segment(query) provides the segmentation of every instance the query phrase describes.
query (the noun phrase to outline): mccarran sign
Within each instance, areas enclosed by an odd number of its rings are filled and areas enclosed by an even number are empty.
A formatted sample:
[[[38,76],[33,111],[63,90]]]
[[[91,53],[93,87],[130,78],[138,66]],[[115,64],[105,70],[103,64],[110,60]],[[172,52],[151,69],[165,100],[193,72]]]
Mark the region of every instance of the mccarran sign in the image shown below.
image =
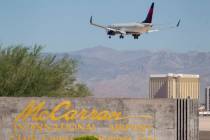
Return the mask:
[[[103,99],[89,98],[59,98],[61,99],[53,98],[0,98],[0,131],[1,140],[72,140],[78,136],[89,135],[97,137],[101,140],[175,140],[177,137],[177,124],[176,126],[177,101],[175,100],[160,99],[156,100],[140,99],[117,99],[107,98]]]

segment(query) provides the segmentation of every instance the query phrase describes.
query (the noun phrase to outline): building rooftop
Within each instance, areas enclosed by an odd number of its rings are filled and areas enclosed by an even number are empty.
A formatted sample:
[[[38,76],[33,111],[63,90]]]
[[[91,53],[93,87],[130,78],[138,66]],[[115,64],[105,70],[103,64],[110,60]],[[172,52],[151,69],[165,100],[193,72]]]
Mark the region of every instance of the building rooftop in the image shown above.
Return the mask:
[[[168,77],[172,77],[179,78],[177,77],[186,78],[199,78],[199,75],[191,74],[179,74],[170,73],[166,74],[152,74],[151,73],[150,78],[159,78],[163,77],[161,78]]]

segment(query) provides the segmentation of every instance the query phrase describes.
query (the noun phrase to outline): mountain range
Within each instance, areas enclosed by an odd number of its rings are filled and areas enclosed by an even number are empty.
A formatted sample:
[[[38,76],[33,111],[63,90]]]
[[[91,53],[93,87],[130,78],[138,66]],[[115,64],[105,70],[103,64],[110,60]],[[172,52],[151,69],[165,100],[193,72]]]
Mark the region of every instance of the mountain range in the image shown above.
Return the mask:
[[[149,78],[150,74],[161,74],[174,73],[195,74],[199,74],[201,83],[201,92],[200,99],[202,103],[204,100],[204,90],[206,86],[210,85],[210,52],[200,52],[196,51],[186,52],[181,53],[168,51],[155,51],[143,50],[123,51],[115,50],[107,47],[99,46],[69,53],[70,57],[76,59],[79,63],[78,76],[78,80],[84,83],[89,87],[93,94],[97,97],[122,97],[143,98],[148,97],[149,87]]]

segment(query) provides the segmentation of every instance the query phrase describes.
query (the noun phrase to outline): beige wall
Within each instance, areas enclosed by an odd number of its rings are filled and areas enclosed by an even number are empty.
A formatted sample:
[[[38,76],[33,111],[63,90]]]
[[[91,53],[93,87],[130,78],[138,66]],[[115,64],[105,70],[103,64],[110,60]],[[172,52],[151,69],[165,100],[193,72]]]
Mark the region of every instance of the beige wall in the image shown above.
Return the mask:
[[[149,94],[150,98],[180,98],[185,99],[189,97],[192,99],[197,99],[199,98],[200,90],[200,83],[199,78],[192,78],[174,77],[152,77],[150,78],[149,87]]]
[[[102,137],[100,140],[113,140],[113,137],[118,140],[140,140],[144,138],[150,140],[177,140],[177,133],[183,132],[187,126],[188,128],[186,135],[188,135],[188,140],[197,140],[198,133],[197,128],[198,128],[197,119],[197,108],[198,104],[197,101],[189,100],[159,99],[132,99],[110,98],[105,98],[101,99],[95,98],[26,98],[14,98],[0,97],[0,140],[27,140],[22,137],[34,135],[35,138],[29,140],[67,140],[64,136],[73,137],[80,135],[94,135]],[[79,111],[86,109],[90,112],[93,108],[99,112],[122,112],[122,119],[114,120],[113,118],[105,120],[100,120],[105,115],[99,115],[98,120],[93,119],[96,115],[95,112],[92,119],[85,119],[81,119],[79,114],[75,119],[69,121],[62,119],[57,119],[59,120],[46,117],[53,115],[46,113],[55,111],[56,106],[64,102],[71,102],[71,107],[64,106],[55,114],[57,117],[69,111]],[[31,101],[35,101],[34,105],[30,106],[30,110],[24,112],[30,113],[32,109],[31,115],[27,116],[25,122],[21,119],[14,120],[19,114],[24,111]],[[70,124],[79,125],[90,124],[95,125],[95,128],[88,130],[69,128],[64,125],[72,125]],[[45,103],[38,113],[34,108],[42,102]],[[114,130],[110,129],[110,125],[123,125]],[[38,124],[38,127],[35,127],[36,129],[31,128],[31,124]],[[42,120],[36,121],[38,115],[38,118],[48,118]],[[179,116],[183,116],[185,118],[179,118]],[[184,109],[188,107],[187,111]],[[178,122],[179,127],[176,126]],[[63,137],[64,138],[59,138],[58,136]],[[42,137],[46,138],[48,139],[42,139]],[[66,116],[72,115],[71,113]],[[183,115],[187,113],[189,115]],[[186,121],[188,122],[186,127]]]
[[[210,117],[208,116],[199,116],[199,130],[201,131],[210,131]],[[209,133],[210,133],[210,132],[209,132]]]

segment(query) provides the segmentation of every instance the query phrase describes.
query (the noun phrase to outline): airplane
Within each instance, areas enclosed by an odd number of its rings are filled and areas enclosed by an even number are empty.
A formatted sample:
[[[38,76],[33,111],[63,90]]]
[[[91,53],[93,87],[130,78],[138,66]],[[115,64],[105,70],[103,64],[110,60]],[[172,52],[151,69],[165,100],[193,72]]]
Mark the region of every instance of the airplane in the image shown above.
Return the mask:
[[[109,38],[118,34],[120,35],[119,38],[122,39],[123,39],[125,35],[131,35],[135,38],[133,39],[138,39],[140,35],[144,34],[145,33],[149,33],[153,32],[160,31],[159,29],[152,29],[153,25],[152,22],[154,6],[154,2],[153,2],[148,12],[146,19],[142,22],[129,23],[119,24],[114,24],[106,26],[101,25],[94,23],[93,22],[93,17],[91,16],[90,20],[90,24],[97,27],[105,29],[107,33],[108,36],[109,34]],[[176,26],[172,26],[169,28],[179,27],[180,23],[180,20],[179,20]]]

